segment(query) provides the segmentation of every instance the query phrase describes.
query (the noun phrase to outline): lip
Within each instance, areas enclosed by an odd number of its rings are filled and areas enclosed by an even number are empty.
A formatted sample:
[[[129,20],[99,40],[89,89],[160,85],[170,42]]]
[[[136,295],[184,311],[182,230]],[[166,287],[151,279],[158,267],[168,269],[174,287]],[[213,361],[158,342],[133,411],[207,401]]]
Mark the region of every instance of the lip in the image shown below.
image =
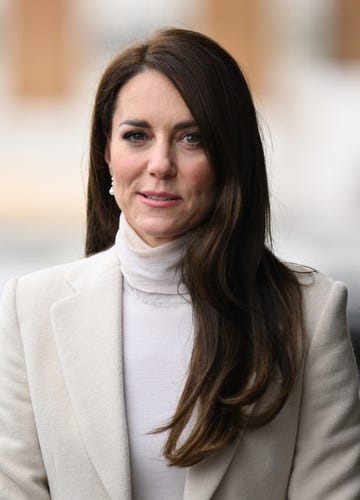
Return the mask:
[[[177,195],[169,192],[161,191],[140,191],[139,194],[143,196],[150,197],[164,198],[173,199],[182,199]]]
[[[182,200],[181,197],[173,193],[162,191],[150,191],[139,191],[137,194],[140,196],[143,203],[149,206],[159,208],[163,208],[175,206],[179,204]]]

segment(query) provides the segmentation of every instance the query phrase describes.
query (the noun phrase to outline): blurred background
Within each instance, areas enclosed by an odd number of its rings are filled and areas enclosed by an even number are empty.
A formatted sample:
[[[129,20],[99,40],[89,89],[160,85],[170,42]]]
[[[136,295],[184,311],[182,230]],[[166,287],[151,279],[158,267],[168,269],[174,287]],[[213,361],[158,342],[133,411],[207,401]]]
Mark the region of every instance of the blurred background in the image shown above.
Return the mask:
[[[177,0],[36,0],[0,0],[0,292],[7,279],[32,270],[82,257],[85,231],[85,193],[89,124],[94,93],[100,75],[112,56],[129,42],[144,37],[160,26],[173,26],[197,29],[213,37],[233,54],[247,75],[257,106],[267,154],[273,210],[273,228],[276,250],[283,259],[307,264],[347,283],[349,290],[349,319],[352,332],[360,331],[360,147],[359,132],[360,110],[360,0],[350,0]]]

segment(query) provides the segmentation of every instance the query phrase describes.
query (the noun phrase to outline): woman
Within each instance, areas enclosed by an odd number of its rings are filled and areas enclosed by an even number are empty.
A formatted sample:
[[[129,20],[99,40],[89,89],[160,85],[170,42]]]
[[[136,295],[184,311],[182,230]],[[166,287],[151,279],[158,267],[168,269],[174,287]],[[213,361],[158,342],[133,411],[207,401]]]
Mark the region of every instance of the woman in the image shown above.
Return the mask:
[[[360,498],[360,409],[355,365],[345,324],[346,289],[342,284],[298,266],[285,265],[270,251],[269,200],[264,157],[253,103],[245,79],[232,57],[209,38],[191,31],[173,29],[158,32],[148,41],[130,47],[113,60],[101,79],[95,101],[91,135],[86,260],[37,272],[9,283],[2,301],[0,361],[0,483],[1,499],[228,499],[271,499],[354,500]]]

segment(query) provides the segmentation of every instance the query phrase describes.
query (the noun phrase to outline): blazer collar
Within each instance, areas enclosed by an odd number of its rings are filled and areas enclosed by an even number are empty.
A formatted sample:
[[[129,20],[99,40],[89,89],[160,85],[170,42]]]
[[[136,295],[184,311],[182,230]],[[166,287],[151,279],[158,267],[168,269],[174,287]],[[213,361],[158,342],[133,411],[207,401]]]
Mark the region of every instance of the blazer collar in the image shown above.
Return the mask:
[[[119,259],[114,248],[79,262],[77,266],[71,267],[66,277],[69,287],[69,295],[53,304],[51,313],[55,339],[69,395],[80,430],[95,469],[111,499],[131,500],[130,466],[124,392],[121,319],[122,289],[122,278]],[[211,498],[230,464],[238,445],[238,441],[187,470],[184,494],[184,500],[206,500]]]
[[[80,262],[77,267],[71,269],[67,280],[73,291],[69,296],[53,304],[52,317],[55,339],[65,380],[80,430],[95,469],[110,497],[130,500],[131,496],[128,446],[123,384],[121,328],[121,302],[122,280],[118,259],[112,250]]]

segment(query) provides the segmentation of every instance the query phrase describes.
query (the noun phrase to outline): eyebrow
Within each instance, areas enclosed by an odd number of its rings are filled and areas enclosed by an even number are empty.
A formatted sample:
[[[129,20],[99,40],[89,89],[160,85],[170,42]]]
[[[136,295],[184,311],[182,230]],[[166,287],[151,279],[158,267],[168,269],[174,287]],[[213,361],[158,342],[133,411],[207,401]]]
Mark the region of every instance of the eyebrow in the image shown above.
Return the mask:
[[[120,122],[119,126],[126,125],[128,125],[143,128],[151,128],[151,127],[148,121],[142,120],[132,119],[128,119],[121,122]],[[195,121],[196,120],[190,120],[186,121],[178,122],[174,127],[175,130],[181,130],[187,128],[198,127]]]

